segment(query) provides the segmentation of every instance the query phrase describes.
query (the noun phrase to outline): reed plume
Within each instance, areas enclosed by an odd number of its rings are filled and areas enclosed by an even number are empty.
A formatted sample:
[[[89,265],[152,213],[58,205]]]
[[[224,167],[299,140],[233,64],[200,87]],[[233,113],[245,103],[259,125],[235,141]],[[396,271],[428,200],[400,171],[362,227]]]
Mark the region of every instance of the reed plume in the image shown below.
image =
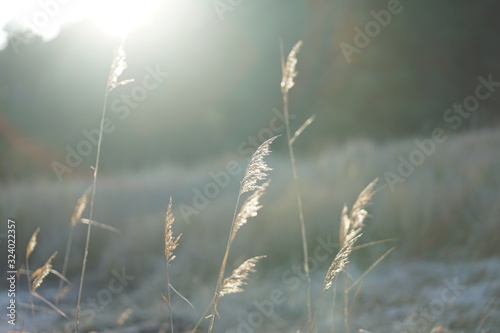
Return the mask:
[[[254,153],[245,171],[244,177],[241,183],[239,194],[240,196],[245,193],[259,189],[263,185],[259,185],[258,182],[267,178],[268,174],[265,172],[272,170],[266,163],[263,159],[270,154],[270,145],[279,135],[271,138],[262,143]]]
[[[88,200],[88,196],[91,190],[91,189],[90,185],[78,200],[71,218],[71,226],[74,227],[79,223],[83,213],[87,205]]]
[[[230,276],[224,279],[219,295],[221,297],[228,294],[243,292],[244,291],[241,287],[247,283],[246,281],[250,273],[255,272],[255,266],[259,260],[265,257],[265,255],[261,255],[249,259],[244,262],[238,267],[234,270]]]
[[[248,197],[242,205],[239,213],[237,214],[231,236],[231,239],[234,239],[238,230],[246,223],[248,219],[257,215],[258,210],[262,208],[262,205],[258,202],[263,195],[266,189],[269,185],[269,180],[263,184],[257,187],[255,191]]]
[[[25,258],[26,260],[27,261],[34,250],[36,246],[37,242],[37,237],[40,231],[40,230],[39,226],[32,235],[27,245]],[[29,272],[29,268],[27,268],[28,270]]]
[[[55,257],[57,255],[57,251],[56,250],[49,258],[44,264],[44,265],[33,272],[31,276],[31,279],[33,279],[32,289],[33,293],[42,283],[45,277],[51,272],[52,266],[52,261]]]
[[[326,290],[331,287],[333,279],[341,272],[342,272],[349,263],[349,257],[353,249],[355,242],[361,237],[364,219],[369,215],[365,209],[370,203],[375,193],[374,188],[379,179],[375,179],[360,193],[354,203],[350,212],[348,213],[347,206],[344,205],[340,219],[339,239],[341,248],[333,260],[326,274],[323,284],[323,288],[318,299],[318,303],[316,307],[311,327],[314,327],[318,310],[320,305],[321,298]],[[344,306],[344,319],[346,323],[346,327],[348,327],[348,314],[347,293],[350,289],[346,288]]]
[[[118,81],[123,72],[127,68],[126,55],[123,47],[123,43],[116,49],[110,70],[108,78],[107,87],[108,91],[110,91],[121,85],[125,85],[126,84],[134,81],[134,79],[130,79]]]
[[[352,250],[353,245],[355,242],[362,234],[358,234],[345,244],[337,254],[327,272],[326,276],[324,280],[324,284],[323,291],[327,290],[331,287],[332,281],[335,276],[342,271],[349,262],[349,256]]]
[[[339,237],[340,245],[342,248],[354,238],[360,234],[364,225],[364,219],[369,215],[365,209],[370,204],[374,194],[375,194],[374,188],[378,180],[379,179],[375,179],[362,191],[360,193],[355,201],[349,214],[347,214],[347,206],[344,205],[341,215],[341,219]]]
[[[175,218],[172,212],[172,199],[171,196],[168,204],[165,221],[165,231],[164,236],[165,248],[164,252],[167,263],[167,267],[169,262],[175,259],[174,251],[177,247],[179,241],[182,234],[180,234],[176,237],[174,237],[172,228]]]

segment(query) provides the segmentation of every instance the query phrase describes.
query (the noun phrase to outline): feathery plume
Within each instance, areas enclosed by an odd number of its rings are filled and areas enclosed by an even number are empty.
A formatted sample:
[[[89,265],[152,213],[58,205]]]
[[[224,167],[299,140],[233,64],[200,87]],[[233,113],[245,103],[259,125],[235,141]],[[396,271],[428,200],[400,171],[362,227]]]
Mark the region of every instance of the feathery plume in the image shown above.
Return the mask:
[[[32,286],[32,292],[34,292],[42,283],[44,279],[50,272],[52,268],[52,261],[57,254],[56,250],[49,258],[42,267],[39,268],[32,274],[31,278],[34,279]]]
[[[247,192],[256,190],[263,185],[257,185],[257,182],[266,178],[267,176],[266,170],[267,171],[273,170],[270,167],[269,168],[263,158],[270,154],[270,145],[279,135],[271,138],[262,143],[255,152],[252,157],[245,171],[244,177],[241,183],[240,191],[240,195]]]
[[[357,239],[362,235],[358,233],[358,235],[351,239],[339,252],[334,259],[332,263],[327,272],[324,282],[324,286],[323,291],[324,291],[330,288],[334,277],[343,270],[345,266],[349,263],[349,256],[352,250],[353,245]]]
[[[89,186],[82,196],[79,198],[73,214],[71,218],[71,226],[73,227],[77,225],[80,221],[82,214],[86,207],[88,199],[88,196],[90,192],[91,188],[91,186]]]
[[[370,203],[372,198],[375,193],[374,188],[378,180],[379,179],[375,179],[359,194],[349,214],[347,214],[347,207],[344,205],[341,215],[340,231],[339,236],[340,245],[342,247],[355,237],[360,234],[364,225],[363,221],[369,215],[365,209]]]
[[[261,256],[257,256],[247,260],[232,272],[231,276],[225,279],[224,279],[222,287],[219,293],[220,298],[221,297],[228,294],[236,293],[244,291],[241,287],[246,284],[246,279],[248,278],[249,274],[255,272],[255,266],[258,261],[267,256],[263,255]]]
[[[182,234],[180,234],[176,237],[173,236],[173,232],[172,227],[175,219],[172,210],[172,198],[170,197],[169,203],[167,208],[165,224],[165,233],[164,237],[165,243],[165,256],[167,263],[175,259],[175,255],[173,255],[173,251],[175,250],[178,245],[179,240]]]
[[[297,74],[296,69],[297,61],[298,63],[297,56],[299,50],[302,45],[302,41],[298,41],[294,46],[287,57],[286,63],[282,69],[282,75],[281,88],[283,94],[287,94],[290,89],[294,86],[294,79]]]
[[[375,193],[374,188],[378,180],[378,178],[370,183],[359,195],[356,200],[351,210],[350,217],[353,223],[352,228],[356,228],[364,226],[363,223],[364,218],[368,215],[365,209],[370,203],[372,198]]]
[[[126,58],[126,54],[121,44],[115,52],[108,79],[107,86],[108,91],[110,91],[121,85],[123,85],[134,81],[133,79],[118,81],[119,78],[123,72],[127,67]]]
[[[344,204],[341,214],[340,220],[339,241],[340,246],[342,246],[346,243],[346,239],[349,231],[350,229],[350,220],[347,213],[348,209],[346,205]]]
[[[259,209],[263,207],[259,204],[259,200],[262,196],[269,185],[269,180],[256,189],[245,201],[241,207],[239,212],[235,220],[234,226],[231,237],[233,240],[238,230],[245,224],[250,217],[255,217]]]
[[[28,243],[26,251],[26,260],[28,259],[34,250],[36,246],[37,242],[37,236],[40,231],[40,230],[39,226],[32,235]]]

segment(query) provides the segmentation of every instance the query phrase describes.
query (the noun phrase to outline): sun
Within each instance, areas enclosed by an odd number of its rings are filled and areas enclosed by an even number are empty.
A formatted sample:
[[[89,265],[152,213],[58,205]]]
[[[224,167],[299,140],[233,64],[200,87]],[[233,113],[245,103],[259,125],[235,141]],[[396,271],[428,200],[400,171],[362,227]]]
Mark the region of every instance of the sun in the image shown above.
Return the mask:
[[[157,0],[128,0],[124,1],[116,0],[93,0],[87,1],[88,16],[95,21],[110,35],[124,37],[136,26],[141,23],[148,20],[152,14]]]

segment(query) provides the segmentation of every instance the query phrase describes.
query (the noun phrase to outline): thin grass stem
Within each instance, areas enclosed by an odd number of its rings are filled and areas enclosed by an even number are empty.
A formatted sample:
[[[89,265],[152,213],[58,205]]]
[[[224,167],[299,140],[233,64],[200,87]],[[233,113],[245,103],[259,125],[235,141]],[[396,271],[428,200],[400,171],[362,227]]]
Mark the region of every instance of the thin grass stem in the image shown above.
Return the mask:
[[[288,149],[290,158],[294,188],[297,203],[300,227],[303,252],[304,262],[304,270],[307,284],[306,289],[307,287],[307,309],[308,319],[307,323],[308,331],[311,331],[311,327],[313,323],[312,319],[311,304],[311,281],[308,263],[308,250],[306,230],[302,205],[302,201],[294,151],[293,147],[293,143],[303,129],[299,131],[297,135],[292,136],[289,119],[289,90],[293,84],[293,78],[295,75],[295,65],[290,65],[289,63],[290,57],[295,58],[296,54],[292,55],[292,52],[297,52],[302,42],[297,43],[288,57],[286,65],[285,63],[283,51],[283,45],[281,41],[280,46],[281,46],[282,80],[282,91],[283,109],[284,115]],[[308,125],[307,122],[304,128]],[[309,123],[313,121],[310,119]]]
[[[93,171],[93,183],[91,193],[89,217],[90,222],[94,220],[94,204],[99,166],[103,134],[104,124],[110,89],[109,82],[107,82],[105,90],[101,117],[99,129],[99,136],[97,145],[96,162]],[[92,227],[92,223],[88,223],[85,243],[85,247],[79,286],[76,313],[75,328],[76,326],[76,333],[80,332],[79,331],[81,305],[81,301],[87,263],[91,232]],[[111,66],[108,77],[112,76],[115,69]],[[121,43],[119,47],[123,47]]]
[[[238,195],[234,212],[232,222],[224,256],[221,265],[218,276],[212,307],[212,314],[210,320],[209,333],[212,333],[214,328],[215,318],[218,314],[217,309],[218,301],[220,297],[219,293],[222,287],[222,283],[226,267],[230,249],[234,238],[232,237],[236,219],[239,204],[241,197],[241,185],[240,190]]]

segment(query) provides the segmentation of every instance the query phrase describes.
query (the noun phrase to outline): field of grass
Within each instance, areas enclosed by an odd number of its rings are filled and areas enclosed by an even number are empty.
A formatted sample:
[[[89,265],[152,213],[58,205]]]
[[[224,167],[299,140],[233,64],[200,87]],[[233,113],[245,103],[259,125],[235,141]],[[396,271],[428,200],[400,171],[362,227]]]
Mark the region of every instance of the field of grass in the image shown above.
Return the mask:
[[[434,91],[418,88],[443,74],[413,75],[410,61],[391,64],[390,52],[371,51],[384,59],[372,74],[367,61],[355,60],[349,72],[325,59],[337,43],[322,45],[331,32],[311,29],[322,38],[311,37],[309,76],[293,104],[296,117],[289,114],[289,97],[295,84],[297,57],[303,41],[296,42],[287,57],[281,40],[281,100],[259,132],[241,134],[263,119],[250,114],[225,116],[238,104],[241,92],[257,75],[261,60],[267,57],[258,46],[261,37],[249,35],[255,44],[246,51],[224,39],[196,38],[180,46],[180,52],[164,64],[171,64],[172,80],[139,109],[158,108],[145,119],[172,127],[160,128],[130,117],[119,136],[107,115],[112,111],[122,121],[171,73],[150,61],[164,57],[160,52],[141,58],[148,52],[142,40],[130,54],[137,68],[144,61],[147,73],[141,78],[122,79],[127,66],[124,37],[114,54],[107,79],[99,124],[94,124],[94,114],[64,114],[72,127],[61,126],[61,132],[36,130],[45,141],[78,140],[73,127],[92,123],[92,132],[82,129],[83,141],[75,142],[75,163],[45,163],[54,158],[46,156],[38,164],[60,169],[52,181],[45,179],[13,181],[13,167],[24,164],[16,158],[30,148],[22,136],[6,135],[6,162],[5,182],[0,188],[0,217],[6,227],[0,230],[0,268],[7,273],[0,296],[1,332],[70,333],[216,333],[321,333],[325,332],[364,333],[500,333],[500,257],[497,252],[500,235],[500,127],[484,128],[485,119],[493,119],[494,98],[485,103],[499,85],[493,73],[477,76],[480,84],[462,101],[469,114],[455,104],[440,117],[431,106],[447,101]],[[207,106],[206,118],[175,121],[156,117],[169,106],[154,101],[161,94],[180,94],[181,110],[191,109],[207,81],[215,85],[221,79],[195,70],[208,65],[216,75],[220,49],[232,56],[224,71],[246,79],[228,80],[215,90],[212,106]],[[33,129],[42,121],[49,124],[67,109],[59,93],[39,93],[59,110],[46,120],[41,110],[34,119],[20,113],[41,99],[35,94],[23,103],[16,101],[30,86],[3,91],[6,106],[15,101],[8,112]],[[394,133],[405,133],[416,124],[429,129],[429,119],[444,119],[425,135],[385,142],[354,138],[394,127]],[[359,74],[370,89],[349,92],[349,99],[328,99],[342,90],[332,89],[326,84],[356,86],[347,82]],[[193,156],[185,161],[204,161],[187,167],[176,161],[160,165],[170,153],[156,154],[171,143],[177,156]],[[392,11],[371,11],[365,30],[374,24],[389,25],[394,7]],[[241,102],[242,112],[276,99],[275,92],[260,101],[258,91],[245,91],[257,104]],[[213,138],[199,145],[202,137],[189,130],[191,121],[200,123],[191,128],[210,126]],[[156,163],[154,168],[131,172],[110,171],[114,165],[141,166]],[[177,44],[151,38],[155,46],[169,51]],[[88,109],[95,110],[95,104],[86,101],[87,91],[77,93]],[[234,142],[234,149],[227,151],[227,145],[241,135],[254,142]],[[128,95],[115,89],[136,80]],[[373,104],[370,108],[346,107],[352,101]],[[77,168],[84,169],[91,159],[93,174],[73,172]],[[187,76],[175,66],[184,62],[193,71]],[[334,23],[339,39],[349,36],[338,23]],[[454,98],[450,91],[461,91],[458,79],[455,89],[443,89],[442,94]],[[245,53],[247,70],[235,65]],[[391,40],[404,60],[405,48]],[[371,138],[390,138],[393,134],[383,132]],[[209,157],[210,152],[224,150],[226,155]],[[175,128],[187,136],[180,138],[168,129]],[[125,153],[108,161],[104,158],[120,151]],[[330,138],[350,138],[349,142],[339,143]],[[432,61],[420,57],[419,68]],[[437,50],[439,62],[429,67],[441,66],[443,57]],[[132,142],[136,151],[125,158]],[[393,94],[404,91],[403,97],[392,100]],[[374,120],[386,125],[371,129]],[[409,78],[418,85],[401,85]],[[275,38],[265,33],[266,45]],[[417,99],[429,104],[409,105]],[[21,174],[31,175],[31,164]],[[306,122],[290,124],[293,117]],[[208,55],[208,61],[191,61]],[[333,72],[336,80],[324,80]],[[360,36],[355,25],[355,43]],[[212,114],[211,108],[225,108]],[[383,79],[388,85],[376,85]]]
[[[398,239],[353,251],[348,274],[339,274],[334,311],[332,315],[332,292],[323,298],[317,321],[318,332],[343,331],[345,315],[342,303],[343,289],[358,277],[389,248],[395,245],[396,249],[360,282],[361,289],[352,288],[353,306],[349,310],[351,330],[362,328],[371,332],[426,332],[440,324],[454,332],[493,332],[498,326],[500,289],[498,283],[499,265],[497,247],[500,231],[498,220],[500,205],[500,130],[496,128],[476,132],[452,133],[407,176],[398,175],[402,157],[407,160],[418,147],[413,139],[383,144],[360,140],[332,147],[313,157],[297,157],[297,167],[307,233],[314,308],[327,270],[338,250],[340,213],[344,204],[351,207],[359,193],[375,178],[379,178],[373,204],[366,208],[369,214],[358,245],[384,239]],[[248,160],[235,155],[219,162],[188,169],[169,166],[136,174],[120,174],[100,178],[95,200],[94,220],[119,229],[119,233],[93,227],[89,251],[88,271],[82,303],[82,330],[86,331],[137,325],[134,332],[158,331],[168,326],[169,310],[161,294],[167,294],[164,251],[165,213],[169,197],[173,197],[174,235],[182,234],[169,272],[171,285],[192,303],[195,310],[177,295],[172,293],[173,322],[178,332],[192,328],[210,301],[227,240],[239,186]],[[221,302],[215,332],[287,332],[306,331],[306,282],[303,271],[302,245],[289,157],[271,153],[265,160],[273,170],[269,172],[270,184],[259,203],[264,207],[241,230],[229,256],[228,272],[248,258],[266,254],[249,278],[245,293],[226,296]],[[35,229],[40,226],[37,245],[30,257],[31,270],[40,267],[54,251],[60,251],[52,266],[60,272],[75,205],[90,183],[79,179],[61,183],[45,181],[9,184],[0,188],[0,214],[3,220],[14,218],[17,224],[18,258],[24,258],[24,248]],[[67,276],[73,285],[58,307],[73,318],[85,241],[86,225],[78,224],[75,229]],[[192,199],[210,183],[216,183],[211,175],[225,169],[228,160],[234,160],[242,169],[195,214],[185,214],[186,206],[195,207]],[[68,322],[52,313],[36,308],[34,321],[31,312],[20,308],[19,317],[42,332],[64,332]],[[425,310],[455,278],[464,286],[454,299],[429,315],[411,315]],[[59,279],[51,273],[37,291],[49,300],[56,295]],[[28,305],[27,282],[24,276],[20,279],[20,300]],[[119,288],[109,284],[118,275],[129,277]],[[397,175],[404,181],[394,184],[387,171]],[[272,144],[284,144],[285,139],[282,135]],[[45,304],[34,299],[36,305],[46,308]],[[88,206],[82,216],[88,218]]]

